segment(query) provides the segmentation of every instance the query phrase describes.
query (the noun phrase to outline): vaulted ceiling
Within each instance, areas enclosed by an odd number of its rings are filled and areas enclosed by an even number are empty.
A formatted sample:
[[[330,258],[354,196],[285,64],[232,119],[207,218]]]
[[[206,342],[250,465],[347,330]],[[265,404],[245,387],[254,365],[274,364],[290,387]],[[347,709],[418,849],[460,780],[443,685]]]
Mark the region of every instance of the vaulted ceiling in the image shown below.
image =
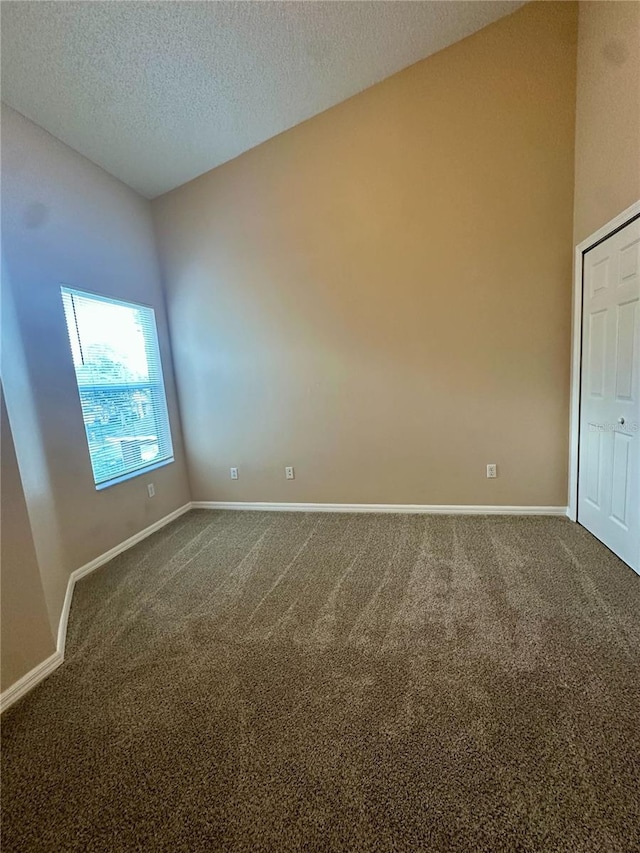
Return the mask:
[[[200,2],[155,2],[96,0],[90,2],[22,2],[7,0],[1,4],[2,42],[2,98],[9,105],[147,197],[155,197],[227,161],[267,139],[336,104],[409,65],[465,37],[521,6],[522,2]]]

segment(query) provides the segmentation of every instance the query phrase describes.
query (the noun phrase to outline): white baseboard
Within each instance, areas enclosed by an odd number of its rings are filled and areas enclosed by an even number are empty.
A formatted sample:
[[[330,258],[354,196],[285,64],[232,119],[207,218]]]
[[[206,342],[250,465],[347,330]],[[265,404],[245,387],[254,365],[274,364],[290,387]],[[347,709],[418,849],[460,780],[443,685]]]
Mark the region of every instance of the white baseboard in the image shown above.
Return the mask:
[[[0,694],[0,713],[3,712],[17,701],[63,663],[63,655],[58,650],[27,673],[16,682]]]
[[[353,513],[445,514],[452,515],[525,515],[564,516],[567,512],[566,506],[493,506],[471,505],[432,505],[410,504],[351,504],[305,503],[251,502],[195,501],[190,505],[195,509],[207,509],[253,511],[310,512]]]
[[[69,577],[63,606],[59,621],[56,652],[24,676],[0,695],[0,713],[28,692],[60,665],[64,659],[68,618],[75,584],[78,580],[87,575],[187,512],[191,509],[191,502],[179,508],[88,563],[72,572]]]

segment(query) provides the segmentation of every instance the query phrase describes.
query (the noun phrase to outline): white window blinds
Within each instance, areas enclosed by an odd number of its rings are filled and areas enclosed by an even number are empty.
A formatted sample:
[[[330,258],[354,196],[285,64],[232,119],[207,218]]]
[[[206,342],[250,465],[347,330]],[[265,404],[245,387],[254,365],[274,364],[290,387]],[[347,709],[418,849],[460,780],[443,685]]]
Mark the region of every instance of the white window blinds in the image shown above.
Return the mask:
[[[154,313],[151,307],[114,300],[68,288],[61,287],[62,297],[96,488],[103,488],[128,477],[173,460],[173,453]]]

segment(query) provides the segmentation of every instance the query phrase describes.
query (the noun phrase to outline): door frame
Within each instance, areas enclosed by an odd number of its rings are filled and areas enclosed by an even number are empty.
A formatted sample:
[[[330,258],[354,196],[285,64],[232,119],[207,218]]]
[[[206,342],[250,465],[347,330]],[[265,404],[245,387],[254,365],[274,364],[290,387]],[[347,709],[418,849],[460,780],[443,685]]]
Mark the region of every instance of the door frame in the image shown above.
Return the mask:
[[[578,502],[578,475],[581,371],[583,304],[583,255],[597,244],[625,226],[640,214],[640,200],[635,202],[576,246],[574,250],[574,266],[573,289],[571,369],[570,390],[570,431],[568,501],[567,514],[570,520],[577,522]]]

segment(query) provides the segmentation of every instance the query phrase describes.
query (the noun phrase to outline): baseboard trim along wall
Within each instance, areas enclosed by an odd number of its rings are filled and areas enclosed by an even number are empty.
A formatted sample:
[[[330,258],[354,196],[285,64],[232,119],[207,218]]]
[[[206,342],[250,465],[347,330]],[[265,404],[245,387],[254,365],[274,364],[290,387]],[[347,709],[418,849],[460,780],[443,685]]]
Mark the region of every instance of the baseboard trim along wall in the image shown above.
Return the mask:
[[[0,694],[0,714],[17,701],[64,662],[67,627],[75,583],[84,577],[187,512],[192,508],[189,502],[88,563],[72,572],[69,578],[58,628],[56,652],[23,676],[23,677]]]
[[[3,712],[36,686],[39,682],[43,680],[63,663],[63,654],[56,650],[53,654],[24,675],[16,682],[0,694],[0,713]]]
[[[521,515],[562,516],[567,515],[567,507],[551,506],[502,506],[456,505],[383,504],[284,503],[272,502],[245,502],[195,501],[183,506],[71,573],[59,622],[57,641],[57,649],[51,656],[31,670],[0,695],[0,713],[16,702],[64,662],[67,627],[75,583],[117,556],[192,509],[253,511],[355,513],[439,514],[458,515]]]
[[[205,509],[255,511],[312,512],[359,513],[435,514],[464,515],[472,514],[483,515],[559,515],[563,516],[567,514],[567,506],[498,506],[466,505],[374,504],[295,503],[257,502],[193,501],[191,505],[193,509]]]

